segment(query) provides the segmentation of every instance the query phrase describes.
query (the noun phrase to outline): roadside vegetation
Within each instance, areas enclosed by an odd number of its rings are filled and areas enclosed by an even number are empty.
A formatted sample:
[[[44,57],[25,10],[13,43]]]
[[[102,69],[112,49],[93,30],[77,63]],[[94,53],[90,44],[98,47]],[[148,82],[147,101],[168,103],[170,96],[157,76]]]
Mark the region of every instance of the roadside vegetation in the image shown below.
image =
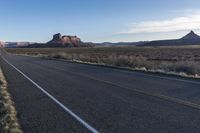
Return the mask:
[[[22,132],[19,125],[16,115],[17,115],[16,110],[10,96],[8,92],[7,83],[1,70],[0,71],[0,133],[22,133]]]
[[[198,46],[182,47],[184,46],[174,47],[133,47],[126,46],[122,47],[105,47],[83,48],[34,48],[30,49],[24,48],[10,48],[6,49],[7,52],[17,54],[21,54],[35,56],[45,57],[49,58],[64,59],[72,61],[75,61],[99,64],[108,65],[112,66],[125,67],[138,70],[156,72],[172,74],[184,76],[189,77],[199,78],[200,74],[200,47]]]

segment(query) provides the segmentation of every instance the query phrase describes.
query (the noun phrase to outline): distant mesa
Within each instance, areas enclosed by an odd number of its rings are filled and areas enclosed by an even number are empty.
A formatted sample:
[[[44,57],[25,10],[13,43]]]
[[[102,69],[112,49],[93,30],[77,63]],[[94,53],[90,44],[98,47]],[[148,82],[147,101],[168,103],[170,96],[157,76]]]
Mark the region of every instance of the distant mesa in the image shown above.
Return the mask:
[[[34,42],[2,42],[2,44],[4,47],[11,48],[20,47],[24,47],[34,44]]]
[[[1,46],[8,47],[13,47],[32,48],[45,48],[52,47],[50,48],[59,47],[84,47],[103,46],[140,46],[138,47],[147,46],[169,46],[173,46],[192,45],[200,45],[200,36],[195,33],[193,32],[195,31],[190,31],[188,34],[183,37],[178,39],[164,40],[147,41],[133,42],[119,42],[115,43],[109,42],[100,43],[84,42],[78,37],[77,36],[63,35],[63,37],[60,33],[53,35],[53,36],[52,40],[51,40],[46,43],[40,43],[22,42],[0,42],[0,48]]]
[[[59,33],[54,35],[53,34],[53,39],[46,43],[42,43],[28,42],[0,42],[0,46],[3,46],[9,48],[17,48],[15,47],[20,48],[47,48],[52,47],[50,48],[63,47],[91,47],[95,45],[96,44],[92,43],[82,42],[80,38],[76,36],[65,35],[63,36]]]
[[[173,46],[190,45],[200,45],[200,36],[194,33],[194,31],[190,31],[188,34],[183,37],[178,39],[164,40],[147,41],[133,42],[119,42],[115,43],[109,42],[100,43],[96,43],[96,45],[101,46]]]
[[[0,48],[4,47],[4,43],[0,41]]]
[[[69,36],[65,35],[63,36],[59,33],[54,35],[53,34],[53,39],[50,41],[46,43],[50,45],[56,45],[54,46],[58,45],[66,47],[78,47],[82,45],[83,44],[84,44],[81,40],[81,39],[76,36]]]

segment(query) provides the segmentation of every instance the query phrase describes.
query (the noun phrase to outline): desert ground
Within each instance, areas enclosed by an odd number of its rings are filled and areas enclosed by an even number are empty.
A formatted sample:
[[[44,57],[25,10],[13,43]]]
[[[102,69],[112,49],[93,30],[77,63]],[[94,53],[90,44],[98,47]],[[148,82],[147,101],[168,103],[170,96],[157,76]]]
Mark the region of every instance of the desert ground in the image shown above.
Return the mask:
[[[147,71],[153,71],[167,73],[175,73],[181,75],[187,76],[188,75],[194,77],[198,77],[200,74],[200,59],[200,46],[189,46],[167,47],[142,47],[126,46],[121,47],[96,47],[90,48],[92,47],[86,48],[7,48],[6,51],[10,53],[44,57],[70,60],[73,61],[78,61],[109,65],[113,66],[126,67],[135,69],[139,69]]]

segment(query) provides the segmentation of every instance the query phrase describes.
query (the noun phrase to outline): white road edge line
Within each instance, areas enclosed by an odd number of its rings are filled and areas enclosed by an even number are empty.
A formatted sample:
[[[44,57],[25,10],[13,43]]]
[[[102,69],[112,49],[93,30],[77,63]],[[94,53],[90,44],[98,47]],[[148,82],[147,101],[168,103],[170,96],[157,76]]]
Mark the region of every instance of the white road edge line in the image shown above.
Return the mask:
[[[37,87],[45,94],[56,103],[63,109],[73,117],[79,122],[86,128],[93,133],[99,133],[99,131],[98,131],[94,128],[91,126],[77,115],[74,113],[68,108],[59,101],[54,97],[50,94],[44,89],[31,79],[27,76],[21,71],[13,65],[7,60],[2,56],[2,59],[16,70],[21,74],[32,83]]]

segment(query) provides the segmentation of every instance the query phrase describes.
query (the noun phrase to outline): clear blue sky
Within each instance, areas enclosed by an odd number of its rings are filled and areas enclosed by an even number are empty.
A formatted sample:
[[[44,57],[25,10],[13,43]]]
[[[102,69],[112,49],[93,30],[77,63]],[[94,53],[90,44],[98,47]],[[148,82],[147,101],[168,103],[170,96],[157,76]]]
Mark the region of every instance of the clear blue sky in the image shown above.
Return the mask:
[[[45,42],[52,38],[52,34],[59,32],[63,34],[76,35],[80,37],[84,41],[102,42],[107,41],[111,41],[115,42],[120,41],[132,41],[174,38],[180,37],[185,34],[191,29],[196,31],[198,34],[200,26],[200,0],[0,0],[0,40],[5,41],[30,41]]]

